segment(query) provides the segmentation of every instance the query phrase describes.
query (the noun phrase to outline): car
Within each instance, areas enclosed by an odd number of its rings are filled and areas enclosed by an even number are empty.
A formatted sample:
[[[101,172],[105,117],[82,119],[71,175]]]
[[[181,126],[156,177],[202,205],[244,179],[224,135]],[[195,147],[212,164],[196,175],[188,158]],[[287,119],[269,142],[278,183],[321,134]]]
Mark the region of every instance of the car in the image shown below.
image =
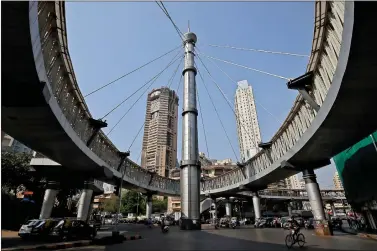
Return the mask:
[[[45,239],[49,237],[49,234],[53,227],[61,220],[52,218],[50,219],[35,219],[27,221],[24,225],[22,225],[19,231],[18,235],[23,239]]]
[[[63,219],[53,228],[50,234],[51,237],[55,239],[61,240],[78,239],[94,239],[97,234],[97,230],[93,227],[88,224],[84,221],[75,219]]]

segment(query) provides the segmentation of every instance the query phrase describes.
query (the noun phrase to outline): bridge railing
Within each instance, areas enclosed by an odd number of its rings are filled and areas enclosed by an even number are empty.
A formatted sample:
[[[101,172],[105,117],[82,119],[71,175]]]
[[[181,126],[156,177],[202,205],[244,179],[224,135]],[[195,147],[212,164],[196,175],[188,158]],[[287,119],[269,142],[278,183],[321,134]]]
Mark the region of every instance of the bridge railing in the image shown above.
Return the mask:
[[[289,197],[308,197],[307,191],[304,189],[266,189],[258,192],[259,196],[270,196]],[[335,191],[337,190],[321,190],[321,196],[324,198],[332,197],[333,198],[345,198],[345,194],[343,190]]]
[[[41,46],[42,50],[39,56],[43,56],[44,60],[44,65],[37,65],[37,69],[44,67],[46,71],[47,78],[50,85],[52,95],[54,96],[66,120],[81,140],[86,144],[94,132],[94,128],[89,121],[92,117],[78,86],[76,77],[73,68],[68,49],[64,2],[34,2],[31,4],[38,4],[38,21]],[[179,181],[154,175],[151,181],[151,175],[131,160],[127,159],[120,168],[128,167],[126,176],[132,180],[137,182],[145,188],[156,188],[171,192],[173,194],[179,194]],[[89,146],[90,149],[110,167],[114,169],[118,167],[121,161],[120,151],[116,148],[101,129]],[[39,43],[39,41],[34,41],[34,43]]]
[[[219,189],[226,190],[243,182],[247,183],[251,177],[260,174],[265,171],[268,172],[271,165],[285,155],[303,135],[310,126],[317,113],[299,94],[296,99],[292,108],[287,117],[280,128],[271,140],[272,144],[270,148],[259,152],[252,158],[248,160],[245,167],[237,168],[220,176],[207,180],[203,181],[201,190],[205,193],[209,193],[213,190]],[[307,72],[313,72],[314,76],[311,90],[309,90],[309,94],[320,107],[325,99],[335,73],[341,45],[344,16],[344,2],[324,2],[316,1],[316,7],[315,24],[311,57],[308,64]]]

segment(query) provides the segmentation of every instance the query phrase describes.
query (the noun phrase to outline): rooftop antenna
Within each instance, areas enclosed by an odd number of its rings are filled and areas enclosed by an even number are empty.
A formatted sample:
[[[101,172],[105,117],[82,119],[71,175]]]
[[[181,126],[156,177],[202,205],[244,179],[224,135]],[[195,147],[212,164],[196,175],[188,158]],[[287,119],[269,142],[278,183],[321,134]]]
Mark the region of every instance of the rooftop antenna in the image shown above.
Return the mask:
[[[188,32],[190,32],[190,21],[188,19]]]

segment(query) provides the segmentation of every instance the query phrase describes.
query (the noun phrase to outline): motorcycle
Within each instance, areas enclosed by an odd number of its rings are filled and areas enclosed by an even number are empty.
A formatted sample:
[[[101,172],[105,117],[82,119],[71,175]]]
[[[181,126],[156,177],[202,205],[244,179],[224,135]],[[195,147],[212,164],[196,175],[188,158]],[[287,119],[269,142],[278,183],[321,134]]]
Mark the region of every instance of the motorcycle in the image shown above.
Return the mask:
[[[169,228],[170,227],[166,226],[162,229],[162,233],[168,233],[169,229]]]
[[[255,228],[262,228],[267,227],[267,221],[264,219],[258,219],[255,223]]]
[[[235,229],[237,227],[237,223],[236,222],[232,222],[228,225],[230,225],[230,228]]]

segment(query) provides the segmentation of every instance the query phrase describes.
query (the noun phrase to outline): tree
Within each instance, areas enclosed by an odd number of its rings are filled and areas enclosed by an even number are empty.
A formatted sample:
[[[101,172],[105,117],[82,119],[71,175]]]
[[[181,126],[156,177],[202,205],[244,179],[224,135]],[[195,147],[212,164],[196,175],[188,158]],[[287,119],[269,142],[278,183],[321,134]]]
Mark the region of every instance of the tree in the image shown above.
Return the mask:
[[[122,195],[121,212],[123,214],[133,213],[139,215],[144,215],[146,211],[146,196],[143,195],[136,191],[131,190],[127,190],[123,196]]]
[[[153,198],[152,203],[152,209],[153,207],[152,211],[155,212],[160,212],[158,213],[166,212],[167,210],[167,198],[165,198],[162,200],[155,198]]]
[[[103,211],[113,213],[117,213],[118,209],[118,197],[116,196],[111,196],[110,198],[105,200],[102,206],[103,210]]]
[[[2,152],[1,170],[2,178],[2,190],[7,193],[11,191],[16,191],[18,186],[23,185],[27,188],[27,185],[29,185],[33,179],[30,174],[30,163],[32,156],[29,154],[24,153],[20,153]]]

